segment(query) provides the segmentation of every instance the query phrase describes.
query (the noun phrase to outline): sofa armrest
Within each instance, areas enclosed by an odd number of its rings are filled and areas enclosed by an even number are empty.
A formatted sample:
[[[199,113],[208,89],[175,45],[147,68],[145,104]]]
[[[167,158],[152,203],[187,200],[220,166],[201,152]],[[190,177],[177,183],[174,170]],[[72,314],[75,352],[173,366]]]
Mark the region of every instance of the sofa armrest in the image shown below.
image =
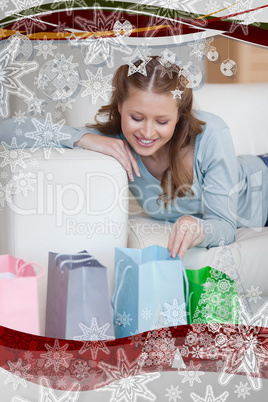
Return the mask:
[[[114,258],[114,247],[127,247],[128,217],[128,182],[126,172],[117,160],[112,157],[79,148],[65,149],[62,154],[56,149],[52,149],[48,160],[44,158],[44,149],[39,149],[32,154],[27,148],[23,150],[31,156],[24,159],[25,168],[17,164],[11,173],[10,165],[0,168],[10,175],[0,181],[6,195],[0,204],[0,254],[9,254],[30,261],[40,262],[47,269],[49,251],[60,253],[75,253],[85,249],[108,268],[111,295],[113,290]],[[45,298],[41,302],[44,315]],[[45,296],[46,290],[41,292]],[[46,287],[46,282],[41,286]]]

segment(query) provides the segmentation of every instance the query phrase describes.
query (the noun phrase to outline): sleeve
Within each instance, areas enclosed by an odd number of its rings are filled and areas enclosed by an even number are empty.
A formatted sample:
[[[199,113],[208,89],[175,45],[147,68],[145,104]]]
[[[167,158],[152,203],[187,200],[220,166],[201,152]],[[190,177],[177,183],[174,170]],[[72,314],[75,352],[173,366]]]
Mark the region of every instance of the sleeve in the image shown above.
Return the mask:
[[[232,243],[236,240],[237,218],[238,192],[237,188],[238,182],[238,167],[237,160],[230,132],[228,127],[227,127],[218,132],[213,131],[202,145],[201,156],[199,156],[199,160],[201,175],[200,179],[201,183],[202,193],[201,197],[202,219],[197,217],[193,216],[202,227],[205,237],[203,241],[197,247],[207,247],[218,246],[222,240],[226,244]]]
[[[7,119],[0,123],[0,144],[3,140],[3,142],[10,144],[14,136],[19,143],[26,142],[26,147],[31,148],[35,146],[36,140],[33,134],[30,138],[28,134],[32,134],[47,127],[52,130],[56,128],[62,136],[59,141],[59,146],[65,148],[75,148],[74,143],[80,139],[84,134],[89,133],[100,135],[104,135],[99,130],[86,127],[87,126],[77,127],[73,127],[66,125],[62,125],[61,123],[57,123],[52,126],[44,119],[37,118],[28,116],[24,118],[20,125],[17,123],[15,118]],[[57,147],[57,145],[53,144],[52,147]],[[57,128],[57,124],[59,127]]]

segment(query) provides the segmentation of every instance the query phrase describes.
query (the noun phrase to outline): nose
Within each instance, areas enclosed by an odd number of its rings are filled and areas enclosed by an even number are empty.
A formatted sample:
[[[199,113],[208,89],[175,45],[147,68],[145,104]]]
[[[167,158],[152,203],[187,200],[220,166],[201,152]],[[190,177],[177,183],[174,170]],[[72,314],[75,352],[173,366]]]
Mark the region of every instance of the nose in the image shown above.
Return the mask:
[[[146,139],[152,139],[155,133],[155,131],[154,127],[153,122],[147,120],[143,123],[141,129],[140,127],[140,132],[143,138]]]

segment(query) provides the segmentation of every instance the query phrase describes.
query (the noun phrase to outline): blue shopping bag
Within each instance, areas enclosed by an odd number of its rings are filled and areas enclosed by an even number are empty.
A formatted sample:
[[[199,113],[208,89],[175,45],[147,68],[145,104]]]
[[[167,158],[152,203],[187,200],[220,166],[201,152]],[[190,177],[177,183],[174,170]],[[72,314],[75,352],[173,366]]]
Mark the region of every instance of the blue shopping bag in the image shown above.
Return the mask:
[[[114,312],[114,318],[115,334],[116,338],[124,337],[150,330],[166,327],[187,324],[186,309],[188,290],[188,282],[182,262],[179,256],[175,258],[171,258],[167,249],[156,245],[141,249],[115,248],[115,279],[114,290],[112,301]]]

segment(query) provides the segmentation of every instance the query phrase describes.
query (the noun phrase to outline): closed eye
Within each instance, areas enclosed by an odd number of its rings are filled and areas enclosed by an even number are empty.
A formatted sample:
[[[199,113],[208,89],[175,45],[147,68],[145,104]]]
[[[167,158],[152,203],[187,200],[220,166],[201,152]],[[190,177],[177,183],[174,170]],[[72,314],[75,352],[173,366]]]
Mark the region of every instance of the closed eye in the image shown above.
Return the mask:
[[[135,121],[139,122],[143,120],[144,119],[140,119],[133,117],[135,116],[131,116],[131,118]],[[161,125],[164,125],[168,123],[168,121],[162,122],[158,121],[157,123]]]

